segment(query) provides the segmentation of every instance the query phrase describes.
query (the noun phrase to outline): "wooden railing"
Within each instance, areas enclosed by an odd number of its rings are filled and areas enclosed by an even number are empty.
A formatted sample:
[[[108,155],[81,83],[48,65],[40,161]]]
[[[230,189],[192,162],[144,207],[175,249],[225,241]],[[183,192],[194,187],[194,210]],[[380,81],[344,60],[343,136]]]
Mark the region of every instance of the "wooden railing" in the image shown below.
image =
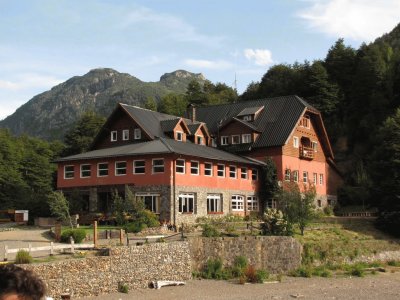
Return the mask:
[[[314,149],[310,147],[302,146],[301,145],[299,149],[300,151],[300,158],[307,159],[308,159],[312,160],[314,157]]]

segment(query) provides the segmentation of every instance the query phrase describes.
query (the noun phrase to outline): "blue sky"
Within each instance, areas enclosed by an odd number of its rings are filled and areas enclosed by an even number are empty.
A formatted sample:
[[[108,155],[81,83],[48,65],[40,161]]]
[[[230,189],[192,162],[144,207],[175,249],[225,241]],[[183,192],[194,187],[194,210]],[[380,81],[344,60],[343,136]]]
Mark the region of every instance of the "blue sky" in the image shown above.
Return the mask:
[[[118,0],[32,0],[28,1],[0,0],[0,93],[0,119],[12,114],[17,108],[39,93],[43,92],[75,75],[83,75],[93,68],[107,67],[131,74],[144,81],[158,81],[162,74],[180,69],[203,74],[212,81],[233,85],[236,73],[238,91],[242,93],[251,81],[258,81],[273,64],[308,60],[323,59],[329,49],[339,37],[345,38],[345,43],[356,48],[363,42],[370,42],[384,33],[389,31],[399,23],[400,0],[201,0]]]

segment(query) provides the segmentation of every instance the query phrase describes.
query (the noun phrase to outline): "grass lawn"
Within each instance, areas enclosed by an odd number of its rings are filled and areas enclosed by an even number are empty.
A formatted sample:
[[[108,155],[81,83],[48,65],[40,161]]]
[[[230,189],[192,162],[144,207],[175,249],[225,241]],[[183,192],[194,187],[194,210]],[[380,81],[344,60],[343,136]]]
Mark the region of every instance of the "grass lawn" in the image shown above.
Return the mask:
[[[378,253],[384,251],[400,250],[400,240],[385,234],[375,228],[372,220],[343,218],[329,218],[310,224],[302,237],[299,233],[295,233],[295,238],[300,241],[303,246],[303,264],[324,263],[328,263],[333,264],[338,263],[342,263],[345,258],[353,259],[361,255],[369,255]]]

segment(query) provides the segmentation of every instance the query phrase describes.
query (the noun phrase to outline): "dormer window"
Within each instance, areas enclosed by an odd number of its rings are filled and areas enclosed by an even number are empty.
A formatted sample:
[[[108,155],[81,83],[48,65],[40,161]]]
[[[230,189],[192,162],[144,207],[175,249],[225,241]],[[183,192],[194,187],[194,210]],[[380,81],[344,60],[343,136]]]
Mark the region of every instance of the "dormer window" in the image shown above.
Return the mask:
[[[181,132],[177,131],[176,134],[176,140],[179,141],[183,141],[183,132]]]
[[[244,122],[245,121],[250,121],[248,122],[252,121],[252,116],[250,115],[246,115],[244,116],[243,117]]]
[[[129,140],[129,129],[125,129],[127,130],[123,130],[122,138],[124,141]]]
[[[134,131],[134,139],[137,140],[141,139],[141,129],[139,128],[135,128]]]
[[[304,127],[306,128],[310,128],[310,119],[309,115],[304,115],[304,116],[301,120],[299,125]]]
[[[263,109],[264,109],[264,106],[260,106],[262,107],[247,107],[242,110],[237,116],[238,118],[243,120],[244,121],[251,122],[255,120]]]
[[[203,137],[201,136],[196,136],[196,140],[198,140],[196,142],[197,144],[202,145],[203,143]]]
[[[111,131],[111,142],[117,141],[117,131]]]

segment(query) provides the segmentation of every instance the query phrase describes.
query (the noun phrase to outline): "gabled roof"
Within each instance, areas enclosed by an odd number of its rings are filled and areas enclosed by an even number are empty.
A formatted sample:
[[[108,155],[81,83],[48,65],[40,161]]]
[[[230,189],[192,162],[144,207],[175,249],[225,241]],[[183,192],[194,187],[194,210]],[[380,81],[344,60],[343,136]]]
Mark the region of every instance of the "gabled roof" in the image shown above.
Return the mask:
[[[254,107],[247,107],[242,110],[237,116],[239,117],[240,116],[253,115],[260,111],[265,107],[262,106],[258,106]]]
[[[196,117],[198,121],[206,122],[211,133],[217,135],[219,127],[223,124],[247,109],[250,111],[257,107],[264,107],[256,120],[250,123],[261,133],[257,141],[252,145],[252,149],[256,148],[280,146],[284,145],[294,129],[297,125],[300,118],[306,111],[316,115],[317,125],[323,127],[320,116],[320,112],[301,98],[295,95],[262,99],[251,101],[246,101],[229,104],[218,105],[206,107],[198,107],[196,110]],[[320,133],[325,136],[320,137],[325,141],[325,147],[328,154],[333,156],[325,130],[321,128]]]
[[[234,117],[233,118],[226,120],[227,121],[220,125],[219,129],[221,129],[225,127],[229,124],[233,122],[237,122],[240,123],[245,126],[248,127],[253,130],[259,132],[258,128],[251,123],[241,119]]]
[[[188,141],[184,143],[168,138],[158,138],[151,141],[131,144],[109,148],[90,151],[85,153],[79,154],[57,159],[55,162],[62,162],[93,159],[109,157],[114,157],[135,156],[157,154],[177,154],[198,157],[212,160],[232,162],[255,165],[263,165],[263,162],[236,155],[214,148],[195,144]]]

